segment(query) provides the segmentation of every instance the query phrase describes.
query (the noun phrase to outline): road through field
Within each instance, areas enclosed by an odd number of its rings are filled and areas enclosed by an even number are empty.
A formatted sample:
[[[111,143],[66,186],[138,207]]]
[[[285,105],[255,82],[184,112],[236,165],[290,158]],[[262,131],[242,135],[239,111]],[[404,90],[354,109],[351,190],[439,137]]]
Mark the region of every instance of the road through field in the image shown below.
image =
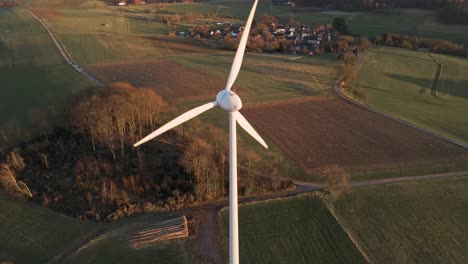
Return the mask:
[[[76,254],[80,250],[92,245],[95,241],[100,239],[109,233],[124,226],[129,223],[152,223],[162,216],[161,214],[169,215],[174,217],[182,215],[188,215],[209,210],[219,210],[224,207],[228,206],[229,201],[225,199],[220,201],[211,202],[176,211],[168,212],[162,212],[158,214],[149,214],[108,224],[105,228],[94,233],[95,237],[86,237],[79,243],[72,245],[60,255],[56,256],[47,263],[63,263],[69,258]],[[293,180],[296,188],[287,192],[266,194],[266,195],[251,197],[244,197],[239,199],[239,204],[245,204],[283,198],[288,198],[307,193],[310,193],[325,189],[325,185],[321,184],[312,183]],[[411,177],[394,178],[356,182],[351,183],[352,187],[372,186],[389,184],[407,182],[412,182],[439,179],[445,179],[463,177],[468,177],[468,171],[456,172],[439,174],[415,176]],[[258,175],[262,177],[271,177],[266,175]]]
[[[52,40],[59,51],[67,63],[69,64],[76,70],[83,75],[97,83],[98,85],[103,86],[103,84],[98,80],[83,70],[83,68],[78,65],[71,57],[66,50],[60,40],[51,30],[44,21],[43,21],[35,14],[30,9],[26,9],[47,31]]]
[[[348,102],[372,112],[379,115],[392,120],[408,126],[430,135],[441,139],[445,141],[456,145],[465,149],[468,149],[468,144],[463,143],[454,139],[450,138],[434,132],[430,130],[417,126],[409,122],[394,116],[387,114],[375,109],[369,107],[356,101],[355,101],[343,94],[340,88],[342,83],[342,78],[340,78],[335,84],[333,88],[336,94]],[[362,64],[364,51],[360,51],[358,59],[358,63],[354,66],[359,68]],[[440,75],[441,66],[439,65],[438,74]],[[440,78],[438,75],[436,78]]]

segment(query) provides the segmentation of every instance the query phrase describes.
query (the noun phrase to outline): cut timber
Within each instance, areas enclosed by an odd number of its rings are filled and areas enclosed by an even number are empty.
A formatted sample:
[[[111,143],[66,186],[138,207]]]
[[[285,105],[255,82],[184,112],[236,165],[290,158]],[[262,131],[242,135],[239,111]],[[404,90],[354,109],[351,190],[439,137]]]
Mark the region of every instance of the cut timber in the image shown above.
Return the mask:
[[[182,216],[177,218],[168,220],[148,227],[133,234],[129,241],[130,245],[135,248],[139,248],[147,246],[152,244],[171,239],[184,238],[189,236],[189,228],[188,226],[189,222],[185,216]]]

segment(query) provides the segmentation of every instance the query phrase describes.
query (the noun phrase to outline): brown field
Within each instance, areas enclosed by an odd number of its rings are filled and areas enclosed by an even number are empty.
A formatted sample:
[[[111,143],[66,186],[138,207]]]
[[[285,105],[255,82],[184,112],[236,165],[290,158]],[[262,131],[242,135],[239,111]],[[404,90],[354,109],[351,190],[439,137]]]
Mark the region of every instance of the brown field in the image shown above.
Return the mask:
[[[127,82],[132,84],[137,87],[150,88],[162,96],[167,100],[173,102],[190,99],[200,99],[205,98],[214,99],[215,95],[224,87],[226,81],[219,78],[203,72],[201,72],[174,62],[163,60],[150,60],[138,62],[128,62],[105,64],[97,64],[84,67],[88,72],[104,83],[119,82]],[[239,93],[239,88],[235,86],[235,88]]]
[[[330,97],[309,97],[296,100],[292,100],[247,106],[243,111],[254,126],[273,141],[294,160],[309,172],[319,174],[332,165],[336,164],[351,172],[359,172],[386,169],[398,167],[410,167],[468,161],[468,152],[461,148],[407,126],[380,116],[338,99]]]
[[[43,8],[33,8],[32,11],[35,15],[39,17],[39,18],[46,19],[60,18],[64,16],[63,13],[53,9]]]

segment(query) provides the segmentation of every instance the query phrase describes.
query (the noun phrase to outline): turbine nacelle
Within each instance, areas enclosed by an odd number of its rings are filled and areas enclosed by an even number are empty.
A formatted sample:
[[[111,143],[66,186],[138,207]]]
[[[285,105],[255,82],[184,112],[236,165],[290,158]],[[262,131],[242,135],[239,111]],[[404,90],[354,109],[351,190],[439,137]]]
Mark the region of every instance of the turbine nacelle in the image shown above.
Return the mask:
[[[239,111],[242,107],[242,102],[240,98],[235,92],[228,90],[222,90],[217,94],[216,98],[216,102],[219,107],[228,112],[232,112]]]

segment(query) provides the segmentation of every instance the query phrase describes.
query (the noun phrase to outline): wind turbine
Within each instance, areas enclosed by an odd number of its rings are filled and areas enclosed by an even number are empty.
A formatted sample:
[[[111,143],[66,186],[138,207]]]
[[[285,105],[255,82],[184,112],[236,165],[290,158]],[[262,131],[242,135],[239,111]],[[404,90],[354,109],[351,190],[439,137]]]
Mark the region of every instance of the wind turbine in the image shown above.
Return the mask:
[[[237,168],[237,153],[236,130],[236,122],[247,132],[264,147],[269,148],[264,141],[245,118],[239,111],[242,107],[242,102],[239,96],[234,92],[231,89],[237,77],[241,67],[246,45],[255,11],[259,0],[255,0],[251,10],[243,33],[232,65],[225,88],[216,95],[216,100],[195,108],[181,115],[153,132],[142,139],[133,146],[136,147],[179,125],[191,119],[216,106],[218,106],[229,113],[229,210],[229,214],[230,218],[229,223],[230,253],[230,263],[235,264],[239,264],[238,225]]]

